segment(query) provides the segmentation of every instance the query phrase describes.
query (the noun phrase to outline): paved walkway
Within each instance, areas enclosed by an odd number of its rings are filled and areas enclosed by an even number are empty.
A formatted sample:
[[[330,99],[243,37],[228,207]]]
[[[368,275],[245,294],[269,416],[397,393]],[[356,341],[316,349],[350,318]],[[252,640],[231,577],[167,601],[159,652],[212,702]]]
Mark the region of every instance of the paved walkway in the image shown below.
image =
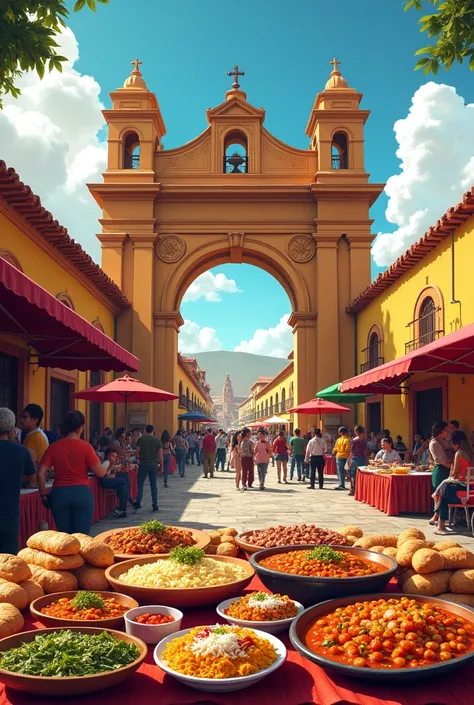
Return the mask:
[[[143,508],[134,515],[130,509],[127,519],[117,519],[111,516],[93,525],[92,530],[93,535],[115,527],[136,525],[156,517],[165,523],[205,529],[235,526],[240,531],[252,528],[260,528],[277,524],[292,524],[313,523],[320,527],[336,529],[347,524],[359,525],[366,533],[398,533],[408,527],[417,527],[424,531],[429,539],[444,540],[434,535],[434,528],[428,524],[428,517],[417,515],[404,515],[400,517],[389,517],[375,508],[356,501],[345,492],[335,491],[336,477],[326,477],[324,490],[307,491],[307,485],[294,481],[286,485],[277,485],[276,470],[270,464],[265,491],[253,490],[238,492],[235,487],[234,472],[219,472],[211,479],[202,478],[202,468],[191,465],[187,467],[185,478],[179,478],[176,472],[170,476],[168,489],[163,488],[162,480],[159,478],[159,513],[152,512],[149,486],[145,486]],[[474,540],[464,526],[452,537],[467,548],[474,550]]]

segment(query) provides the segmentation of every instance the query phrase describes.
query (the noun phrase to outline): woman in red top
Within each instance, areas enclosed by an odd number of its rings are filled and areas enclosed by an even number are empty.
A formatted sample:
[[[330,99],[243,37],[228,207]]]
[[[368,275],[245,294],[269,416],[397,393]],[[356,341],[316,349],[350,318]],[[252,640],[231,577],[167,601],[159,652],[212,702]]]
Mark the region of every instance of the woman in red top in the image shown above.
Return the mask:
[[[281,430],[278,437],[273,441],[273,449],[277,466],[277,471],[278,483],[281,484],[281,471],[283,465],[283,480],[286,485],[287,483],[287,475],[288,453],[288,445],[286,440],[284,431]]]
[[[451,440],[452,447],[455,454],[454,461],[449,478],[441,483],[436,490],[433,496],[439,504],[438,511],[439,515],[438,530],[434,533],[442,535],[447,535],[446,521],[449,519],[449,504],[460,504],[462,496],[466,497],[466,488],[468,496],[470,488],[467,488],[467,471],[469,467],[474,467],[474,454],[467,440],[465,433],[457,430],[452,433]]]
[[[68,533],[80,533],[89,534],[94,510],[94,499],[89,483],[88,474],[90,469],[98,478],[105,476],[106,470],[102,466],[92,446],[80,438],[85,428],[85,417],[80,411],[74,410],[66,414],[63,425],[64,438],[50,445],[43,456],[37,476],[40,493],[43,504],[51,509],[58,530]],[[48,470],[53,467],[55,477],[52,490],[49,495],[46,494],[45,477]]]

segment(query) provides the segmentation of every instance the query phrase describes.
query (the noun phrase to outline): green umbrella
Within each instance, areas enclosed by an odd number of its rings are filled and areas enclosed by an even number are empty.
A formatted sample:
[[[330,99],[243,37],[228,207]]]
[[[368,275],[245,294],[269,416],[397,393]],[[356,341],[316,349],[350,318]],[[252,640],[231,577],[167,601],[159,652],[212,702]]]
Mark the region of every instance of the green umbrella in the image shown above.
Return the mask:
[[[364,394],[342,393],[338,390],[340,390],[341,383],[339,382],[328,387],[320,391],[316,394],[316,397],[320,398],[338,403],[344,403],[355,404],[364,402],[366,398],[372,396],[371,394]]]

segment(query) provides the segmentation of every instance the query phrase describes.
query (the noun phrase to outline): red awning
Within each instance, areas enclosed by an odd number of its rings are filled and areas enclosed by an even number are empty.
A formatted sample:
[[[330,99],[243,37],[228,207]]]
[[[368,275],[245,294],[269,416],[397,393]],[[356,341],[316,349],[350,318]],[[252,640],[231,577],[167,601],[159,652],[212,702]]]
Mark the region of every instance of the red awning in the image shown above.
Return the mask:
[[[11,334],[22,337],[32,349],[31,358],[42,367],[56,367],[68,370],[98,370],[111,371],[138,370],[139,364],[138,359],[25,275],[0,256],[0,334]]]
[[[459,374],[463,375],[474,374],[474,324],[470,324],[402,357],[374,368],[364,373],[343,382],[341,386],[341,392],[358,392],[380,394],[399,394],[401,384],[415,373]]]

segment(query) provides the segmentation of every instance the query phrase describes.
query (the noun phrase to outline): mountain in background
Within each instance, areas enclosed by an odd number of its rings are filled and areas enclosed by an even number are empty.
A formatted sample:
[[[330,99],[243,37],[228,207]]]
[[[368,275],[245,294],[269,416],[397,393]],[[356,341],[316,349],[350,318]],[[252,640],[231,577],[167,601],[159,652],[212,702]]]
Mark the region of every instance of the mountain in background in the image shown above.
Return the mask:
[[[202,369],[206,371],[206,378],[211,387],[211,396],[217,396],[221,394],[226,372],[230,373],[233,388],[234,396],[247,398],[251,387],[258,377],[267,376],[274,377],[290,362],[287,358],[280,358],[263,356],[240,352],[222,351],[213,351],[198,353],[182,353],[183,356],[195,358]]]

